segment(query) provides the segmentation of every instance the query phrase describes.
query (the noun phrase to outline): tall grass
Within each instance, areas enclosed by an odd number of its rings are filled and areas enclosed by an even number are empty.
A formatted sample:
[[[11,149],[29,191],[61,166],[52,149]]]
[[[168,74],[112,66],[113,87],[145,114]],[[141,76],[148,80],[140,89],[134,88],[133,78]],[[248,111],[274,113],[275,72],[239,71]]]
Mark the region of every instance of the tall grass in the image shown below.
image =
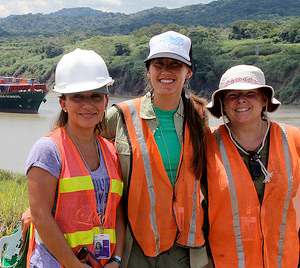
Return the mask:
[[[23,212],[28,208],[29,204],[27,186],[26,176],[22,174],[9,172],[4,170],[0,170],[0,232],[0,238],[6,235],[10,235],[16,226],[18,221],[20,220]]]

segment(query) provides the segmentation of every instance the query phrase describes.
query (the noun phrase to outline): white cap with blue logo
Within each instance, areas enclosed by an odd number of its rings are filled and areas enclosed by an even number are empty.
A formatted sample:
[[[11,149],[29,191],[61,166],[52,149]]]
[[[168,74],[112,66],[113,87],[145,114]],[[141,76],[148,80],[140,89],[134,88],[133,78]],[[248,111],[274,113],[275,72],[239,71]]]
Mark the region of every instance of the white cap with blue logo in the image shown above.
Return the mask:
[[[191,60],[191,39],[186,36],[181,34],[174,31],[169,31],[164,33],[157,35],[151,38],[149,42],[150,52],[147,58],[144,62],[157,58],[169,58],[178,60],[190,66],[192,65]]]

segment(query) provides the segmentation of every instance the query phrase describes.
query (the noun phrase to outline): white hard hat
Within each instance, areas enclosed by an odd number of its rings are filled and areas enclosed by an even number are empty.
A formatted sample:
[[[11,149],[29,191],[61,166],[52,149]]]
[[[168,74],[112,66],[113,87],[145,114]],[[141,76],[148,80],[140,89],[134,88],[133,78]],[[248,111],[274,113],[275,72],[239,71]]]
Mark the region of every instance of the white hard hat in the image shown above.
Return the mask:
[[[91,50],[83,50],[78,48],[74,50],[74,51],[63,56],[57,65],[55,75],[55,82],[54,91],[60,93],[64,94],[82,92],[96,90],[98,93],[109,94],[108,86],[113,84],[114,81],[109,75],[107,67],[104,61],[100,55]]]

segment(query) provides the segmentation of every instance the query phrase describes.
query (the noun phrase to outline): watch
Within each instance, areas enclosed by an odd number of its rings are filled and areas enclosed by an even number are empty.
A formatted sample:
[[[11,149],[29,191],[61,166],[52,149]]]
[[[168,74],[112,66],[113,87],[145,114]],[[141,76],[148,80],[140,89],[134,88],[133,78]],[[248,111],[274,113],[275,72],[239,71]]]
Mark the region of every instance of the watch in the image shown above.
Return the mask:
[[[121,257],[117,255],[112,255],[112,257],[120,261],[121,263]]]
[[[120,268],[121,268],[121,257],[117,255],[114,255],[110,258],[109,262],[110,262],[114,261],[118,263],[119,267]]]

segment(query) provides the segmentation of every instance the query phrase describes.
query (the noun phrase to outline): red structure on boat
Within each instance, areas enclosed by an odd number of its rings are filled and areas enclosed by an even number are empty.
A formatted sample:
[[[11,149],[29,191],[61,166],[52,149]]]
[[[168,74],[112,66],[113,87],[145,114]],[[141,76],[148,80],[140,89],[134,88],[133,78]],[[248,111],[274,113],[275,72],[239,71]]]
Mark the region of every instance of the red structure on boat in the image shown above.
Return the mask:
[[[37,113],[41,103],[46,101],[45,97],[49,90],[47,89],[45,84],[40,84],[34,83],[34,79],[26,79],[11,77],[0,77],[0,112],[30,113]]]

